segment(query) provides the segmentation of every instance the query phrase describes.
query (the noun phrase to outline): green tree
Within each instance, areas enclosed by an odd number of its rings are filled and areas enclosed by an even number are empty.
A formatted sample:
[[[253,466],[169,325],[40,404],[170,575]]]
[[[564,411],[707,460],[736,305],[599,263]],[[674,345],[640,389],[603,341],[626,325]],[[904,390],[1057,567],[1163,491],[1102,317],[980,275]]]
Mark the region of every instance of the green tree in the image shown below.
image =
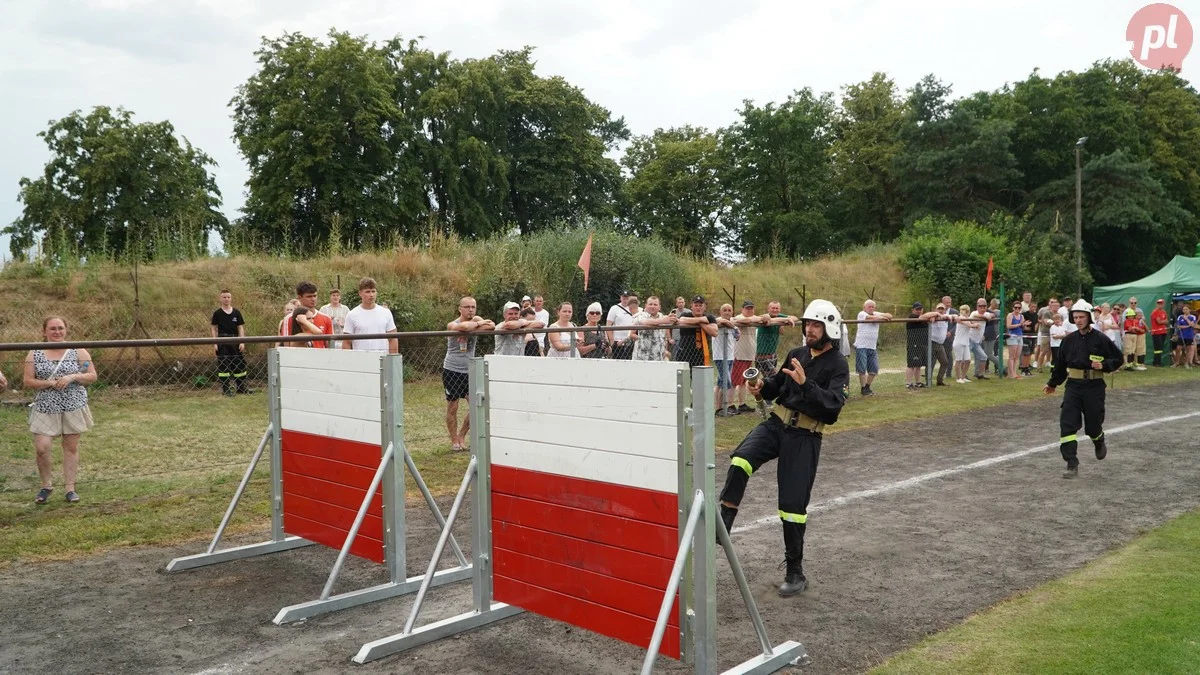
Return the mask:
[[[895,159],[903,148],[900,132],[904,117],[904,103],[898,95],[894,82],[883,73],[875,73],[868,81],[845,86],[840,107],[834,117],[832,148],[832,180],[837,190],[831,208],[831,220],[840,224],[848,243],[859,244],[875,240],[890,241],[899,235],[902,225],[903,204],[900,200],[894,169]]]
[[[731,167],[728,184],[734,205],[732,216],[734,226],[741,230],[745,253],[754,259],[775,255],[804,257],[835,250],[843,245],[844,240],[826,216],[831,194],[829,153],[831,144],[834,105],[831,94],[815,95],[810,88],[794,92],[783,104],[769,103],[761,107],[745,100],[739,119],[723,136]]]
[[[895,169],[900,191],[907,206],[906,221],[912,221],[935,213],[951,219],[986,220],[996,211],[1014,207],[1013,191],[1019,184],[1021,174],[1010,148],[1011,124],[1005,120],[983,117],[971,106],[957,105],[949,99],[951,89],[929,74],[910,90],[905,120],[901,133],[905,146],[896,159]]]
[[[420,194],[421,186],[407,150],[411,139],[395,101],[392,74],[386,53],[363,39],[332,31],[327,42],[295,33],[264,40],[256,55],[260,69],[239,87],[232,101],[235,140],[250,169],[245,216],[238,224],[249,232],[237,233],[265,247],[326,245],[335,222],[340,241],[354,249],[370,240],[381,240],[380,227],[414,221],[421,215],[406,194]]]
[[[1173,256],[1179,254],[1188,255],[1194,245],[1197,231],[1195,216],[1168,196],[1162,185],[1152,174],[1152,161],[1134,161],[1123,150],[1090,159],[1083,168],[1083,252],[1085,261],[1095,282],[1102,285],[1132,280],[1153,272]],[[1048,183],[1035,193],[1034,221],[1047,230],[1055,220],[1068,223],[1073,243],[1075,191],[1075,178],[1071,175]]]
[[[20,260],[40,239],[48,256],[117,256],[134,252],[154,258],[203,256],[209,231],[222,229],[227,221],[220,211],[221,195],[208,169],[216,163],[185,139],[178,139],[170,122],[135,123],[130,111],[99,106],[85,116],[79,110],[51,124],[37,135],[46,141],[51,157],[39,179],[21,178],[18,200],[24,204],[21,216],[3,231],[11,235],[10,252]]]
[[[728,173],[725,154],[719,151],[717,135],[702,128],[686,126],[666,130],[658,129],[650,136],[635,136],[620,162],[630,174],[624,188],[627,213],[624,229],[639,236],[658,236],[671,245],[698,256],[711,257],[719,247],[735,250],[736,246],[724,224],[730,213],[730,201],[721,179]]]

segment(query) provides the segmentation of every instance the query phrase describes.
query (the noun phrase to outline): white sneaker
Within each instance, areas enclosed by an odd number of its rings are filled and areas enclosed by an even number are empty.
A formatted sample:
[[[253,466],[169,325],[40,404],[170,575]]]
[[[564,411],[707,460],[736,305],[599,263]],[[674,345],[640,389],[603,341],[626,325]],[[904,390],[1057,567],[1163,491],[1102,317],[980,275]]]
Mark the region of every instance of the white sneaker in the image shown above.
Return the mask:
[[[1147,369],[1146,367],[1142,366],[1139,365],[1134,368],[1135,371],[1146,371]]]

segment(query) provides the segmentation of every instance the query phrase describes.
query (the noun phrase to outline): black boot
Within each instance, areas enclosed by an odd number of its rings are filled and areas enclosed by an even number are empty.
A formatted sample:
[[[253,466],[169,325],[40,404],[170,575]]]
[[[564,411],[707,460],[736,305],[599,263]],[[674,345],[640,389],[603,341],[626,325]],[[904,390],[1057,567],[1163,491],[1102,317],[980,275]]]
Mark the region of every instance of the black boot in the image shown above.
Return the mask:
[[[778,593],[781,597],[790,597],[806,590],[807,586],[807,581],[802,569],[803,547],[803,539],[806,526],[800,523],[794,523],[783,521],[785,552],[785,561],[783,566],[786,570],[784,582],[779,586]]]
[[[1095,457],[1099,460],[1103,460],[1106,456],[1107,452],[1105,439],[1102,434],[1100,437],[1094,440]]]
[[[1062,474],[1064,479],[1074,479],[1078,477],[1078,463],[1074,464],[1068,464],[1066,471]]]

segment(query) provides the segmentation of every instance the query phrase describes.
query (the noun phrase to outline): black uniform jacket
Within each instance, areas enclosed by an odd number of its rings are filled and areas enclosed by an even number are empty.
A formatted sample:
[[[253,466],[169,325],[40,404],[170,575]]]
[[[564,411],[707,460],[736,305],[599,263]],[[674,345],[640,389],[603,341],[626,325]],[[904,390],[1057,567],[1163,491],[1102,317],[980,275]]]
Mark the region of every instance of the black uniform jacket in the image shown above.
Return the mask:
[[[764,400],[773,401],[827,424],[835,423],[846,400],[849,382],[849,373],[847,361],[835,344],[814,359],[808,346],[791,350],[780,364],[780,370],[765,379],[761,392]],[[795,357],[801,362],[807,378],[804,385],[799,385],[787,374],[782,372],[783,368],[792,369],[791,361]]]
[[[1091,369],[1093,361],[1101,361],[1105,373],[1116,371],[1121,365],[1123,358],[1122,354],[1111,339],[1093,327],[1087,333],[1076,331],[1068,334],[1061,340],[1058,357],[1054,364],[1048,386],[1057,387],[1068,378],[1068,368],[1082,369],[1086,370]]]

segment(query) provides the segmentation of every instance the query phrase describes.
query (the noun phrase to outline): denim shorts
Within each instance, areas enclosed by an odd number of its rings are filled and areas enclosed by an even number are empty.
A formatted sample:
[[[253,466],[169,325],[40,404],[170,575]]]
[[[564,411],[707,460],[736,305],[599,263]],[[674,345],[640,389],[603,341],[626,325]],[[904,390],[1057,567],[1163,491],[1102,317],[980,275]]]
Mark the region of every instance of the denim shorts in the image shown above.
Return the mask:
[[[856,373],[863,374],[878,374],[879,370],[878,354],[876,349],[860,348],[855,348],[855,367]]]

